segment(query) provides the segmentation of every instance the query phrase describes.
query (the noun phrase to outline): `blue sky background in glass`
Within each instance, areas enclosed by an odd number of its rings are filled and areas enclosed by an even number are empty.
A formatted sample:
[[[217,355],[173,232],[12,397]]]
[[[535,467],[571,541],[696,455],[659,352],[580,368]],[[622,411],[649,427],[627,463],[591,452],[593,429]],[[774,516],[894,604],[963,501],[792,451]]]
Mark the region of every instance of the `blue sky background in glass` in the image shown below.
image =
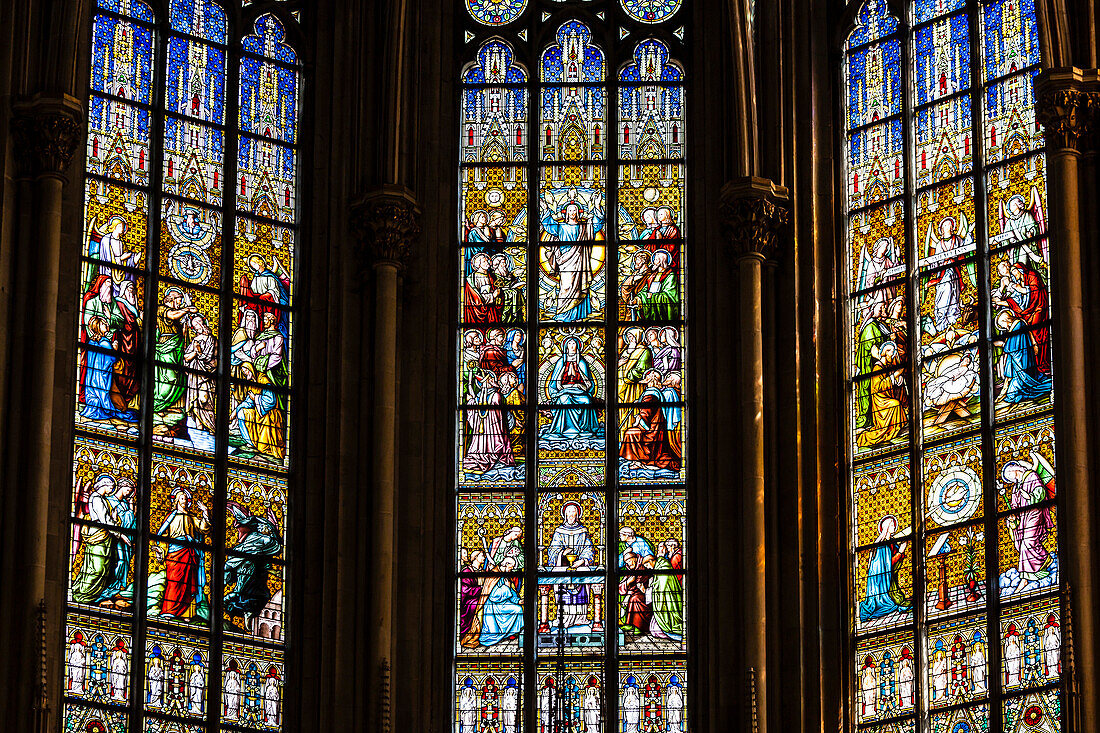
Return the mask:
[[[512,49],[507,43],[497,40],[490,40],[481,46],[478,52],[476,63],[469,66],[463,77],[463,82],[469,84],[485,84],[489,83],[510,84],[518,84],[525,83],[527,79],[526,71],[521,65],[514,63],[514,53]]]
[[[179,113],[220,124],[224,123],[225,103],[225,55],[223,49],[178,37],[170,39],[168,45],[168,74],[165,104],[166,111]],[[198,106],[195,105],[194,97],[198,95]],[[197,59],[192,65],[191,56]]]
[[[152,31],[146,27],[105,16],[97,16],[94,22],[91,88],[146,104],[150,104],[151,79]],[[125,55],[116,55],[115,35],[127,34],[131,42],[132,52]]]
[[[290,143],[297,142],[297,72],[282,66],[263,62],[250,56],[241,59],[240,84],[240,128],[251,133],[275,138]]]
[[[557,44],[549,47],[543,52],[541,76],[544,82],[599,82],[605,79],[605,62],[603,52],[591,43],[591,31],[580,21],[569,21],[559,28],[556,35]],[[563,53],[567,54],[573,51],[564,51],[568,46],[578,52],[578,58],[564,58]],[[566,66],[576,64],[577,73],[575,77]]]
[[[284,43],[286,34],[285,29],[281,22],[272,14],[266,14],[257,19],[254,26],[255,34],[243,37],[242,44],[245,51],[270,58],[288,64],[297,64],[298,59],[294,49]]]
[[[914,23],[918,24],[939,16],[963,8],[965,4],[965,0],[917,0],[914,4]]]
[[[170,10],[170,24],[173,30],[202,38],[215,43],[225,44],[227,37],[227,27],[224,9],[212,0],[172,0]]]
[[[916,141],[918,146],[932,143],[946,131],[953,135],[957,134],[961,135],[969,130],[971,126],[971,106],[969,97],[960,97],[919,110],[915,116],[915,129]],[[959,145],[963,144],[960,138]]]
[[[526,90],[511,88],[505,88],[500,90],[502,101],[500,112],[506,121],[516,121],[525,120],[527,115]],[[481,89],[465,89],[463,110],[466,123],[478,125],[487,122],[491,116],[489,110],[483,109],[485,91]]]
[[[108,137],[114,135],[114,121],[108,108],[109,102],[103,98],[92,95],[89,100],[89,129],[92,134],[98,134]],[[139,143],[147,148],[149,141],[149,128],[150,120],[148,111],[137,107],[127,105],[126,110],[128,121],[126,133],[126,138]],[[100,143],[108,144],[111,140],[103,139]],[[113,101],[109,104],[121,104]]]
[[[852,48],[884,37],[896,31],[898,27],[898,20],[890,14],[885,0],[869,0],[860,9],[855,20],[855,27],[848,37],[848,48]]]
[[[862,48],[848,55],[848,127],[853,128],[900,113],[901,100],[900,45],[899,40],[891,40]]]
[[[917,77],[912,81],[916,92],[915,104],[920,105],[950,94],[966,89],[970,86],[970,60],[969,31],[966,13],[940,19],[914,32],[914,53]]]
[[[1035,12],[1034,0],[995,0],[983,6],[982,21],[985,49],[984,76],[986,81],[1018,71],[1040,62],[1040,49]]]
[[[638,44],[634,52],[634,61],[623,67],[619,74],[620,81],[625,83],[645,81],[683,82],[683,71],[677,63],[668,61],[669,53],[668,48],[662,41],[651,39]],[[655,62],[652,66],[647,62],[651,59]],[[678,105],[680,95],[676,98]],[[675,114],[680,114],[678,108]]]
[[[140,0],[98,0],[97,5],[101,8],[142,20],[150,22],[154,22],[155,18],[153,13],[149,6]]]
[[[850,180],[856,172],[859,176],[859,192],[863,192],[877,176],[873,174],[872,168],[876,158],[882,164],[882,175],[886,178],[890,196],[901,193],[901,188],[904,184],[903,175],[895,179],[894,160],[903,154],[903,125],[900,118],[851,134],[848,143],[849,160],[848,165],[848,175]],[[876,150],[876,145],[881,143],[881,147]]]

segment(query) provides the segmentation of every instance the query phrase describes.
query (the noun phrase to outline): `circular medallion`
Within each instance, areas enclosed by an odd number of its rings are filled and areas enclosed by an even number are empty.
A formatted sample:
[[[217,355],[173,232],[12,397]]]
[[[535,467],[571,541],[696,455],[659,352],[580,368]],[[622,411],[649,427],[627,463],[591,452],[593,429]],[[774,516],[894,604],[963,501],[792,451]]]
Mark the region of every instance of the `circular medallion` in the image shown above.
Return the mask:
[[[485,203],[491,207],[498,207],[502,205],[504,201],[504,194],[499,188],[493,188],[486,191],[485,196]]]
[[[981,486],[979,478],[973,470],[966,466],[958,466],[942,473],[937,477],[930,488],[927,502],[930,518],[941,526],[957,523],[970,518],[976,511],[981,499]]]
[[[466,5],[470,14],[477,22],[489,26],[499,26],[507,24],[517,19],[522,13],[526,6],[526,0],[466,0]]]
[[[191,244],[181,243],[171,249],[169,255],[170,268],[173,276],[192,284],[206,284],[212,273],[212,263],[204,250]]]
[[[679,10],[682,0],[621,0],[621,4],[624,10],[631,18],[644,23],[656,23],[661,22],[669,18]]]
[[[1042,708],[1037,705],[1030,705],[1025,711],[1023,717],[1023,721],[1027,726],[1032,727],[1036,726],[1042,722],[1044,716]]]

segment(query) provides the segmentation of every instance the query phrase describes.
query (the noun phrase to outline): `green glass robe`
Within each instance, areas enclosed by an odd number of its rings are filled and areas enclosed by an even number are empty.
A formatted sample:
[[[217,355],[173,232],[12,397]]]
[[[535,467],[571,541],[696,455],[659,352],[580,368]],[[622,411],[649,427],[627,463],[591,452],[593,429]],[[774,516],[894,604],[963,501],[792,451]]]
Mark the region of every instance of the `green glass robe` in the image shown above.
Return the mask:
[[[680,307],[676,273],[671,268],[662,273],[650,275],[637,295],[639,317],[644,320],[677,320],[680,316]]]

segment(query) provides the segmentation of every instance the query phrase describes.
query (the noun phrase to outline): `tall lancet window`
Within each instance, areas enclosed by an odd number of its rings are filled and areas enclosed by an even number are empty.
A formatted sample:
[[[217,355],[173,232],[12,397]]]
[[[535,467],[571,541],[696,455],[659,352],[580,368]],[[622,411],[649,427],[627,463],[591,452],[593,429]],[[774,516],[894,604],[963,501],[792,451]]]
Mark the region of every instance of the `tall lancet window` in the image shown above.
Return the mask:
[[[1034,109],[1033,85],[1040,59],[1034,0],[916,0],[900,18],[884,0],[868,0],[856,8],[843,62],[847,294],[848,440],[851,653],[850,708],[854,728],[875,731],[1050,733],[1062,730],[1061,561],[1055,487],[1050,266],[1058,245],[1047,237],[1045,159]]]
[[[61,713],[64,730],[142,733],[282,729],[287,635],[288,525],[293,515],[292,470],[294,325],[297,308],[299,127],[302,81],[298,52],[290,44],[299,13],[290,3],[259,11],[203,0],[97,0],[91,23],[92,50],[85,171],[84,239],[77,292],[70,293],[78,321],[78,359],[73,376],[75,390],[71,518],[67,533],[67,597]]]
[[[686,222],[684,57],[687,11],[678,0],[599,5],[571,2],[531,7],[523,0],[489,3],[468,0],[461,11],[460,190],[455,230],[456,335],[455,565],[453,726],[456,733],[483,731],[488,720],[502,733],[567,731],[593,733],[650,728],[677,733],[688,731],[687,499],[690,492],[686,272],[691,257]]]

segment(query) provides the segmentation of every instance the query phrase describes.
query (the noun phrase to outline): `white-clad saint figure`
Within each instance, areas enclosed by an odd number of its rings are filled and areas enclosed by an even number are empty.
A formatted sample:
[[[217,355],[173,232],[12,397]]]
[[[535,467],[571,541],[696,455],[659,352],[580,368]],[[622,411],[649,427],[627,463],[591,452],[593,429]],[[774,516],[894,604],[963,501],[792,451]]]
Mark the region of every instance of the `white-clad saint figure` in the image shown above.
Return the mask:
[[[632,678],[628,678],[628,685],[624,691],[622,700],[624,733],[639,733],[639,728],[641,712],[641,702],[636,684],[631,684]]]
[[[165,673],[159,647],[154,647],[152,655],[147,670],[147,704],[153,707],[163,707],[164,675]]]
[[[869,656],[868,659],[860,673],[861,705],[862,705],[861,712],[863,716],[874,715],[877,710],[877,689],[878,687],[876,677],[875,666]]]
[[[968,663],[972,684],[973,692],[986,692],[988,688],[986,667],[987,657],[981,633],[976,631],[974,641],[969,650]]]
[[[1020,685],[1020,680],[1022,657],[1022,650],[1019,637],[1014,624],[1009,626],[1009,631],[1005,641],[1004,650],[1004,657],[1006,680],[1006,686],[1010,687]]]
[[[509,684],[504,690],[501,697],[501,709],[504,727],[502,733],[516,733],[516,725],[518,706],[518,688],[513,684]]]
[[[902,708],[912,707],[915,703],[914,690],[914,681],[915,675],[912,657],[908,653],[908,649],[904,649],[902,655],[902,657],[899,663],[899,681],[900,703]]]
[[[943,648],[942,640],[937,640],[936,645],[936,651],[932,657],[932,700],[943,700],[947,693],[948,677],[948,658],[946,653]]]
[[[475,690],[471,680],[467,679],[465,685],[462,689],[459,695],[459,713],[460,733],[473,733],[476,729],[478,713],[478,703]]]
[[[201,661],[201,659],[196,653],[192,666],[192,670],[189,676],[189,691],[188,706],[191,711],[196,712],[203,712],[205,689],[205,677],[204,666]]]
[[[263,694],[264,696],[264,712],[265,722],[270,725],[277,725],[279,721],[279,703],[280,697],[279,690],[278,677],[274,674],[269,674],[265,682]]]
[[[552,723],[555,705],[555,690],[552,678],[547,680],[540,692],[538,698],[538,708],[540,724],[540,733],[550,733],[552,730]]]
[[[683,722],[684,702],[682,688],[675,680],[675,675],[667,688],[666,705],[666,718],[667,728],[669,733],[683,733]]]
[[[111,698],[118,701],[125,700],[128,680],[128,659],[125,644],[120,638],[110,655],[109,683],[111,692]]]
[[[1060,629],[1053,614],[1048,617],[1048,623],[1042,634],[1042,642],[1044,665],[1044,676],[1048,678],[1057,677],[1060,673]]]
[[[598,688],[593,685],[589,685],[586,689],[583,695],[582,704],[583,719],[586,733],[599,733],[600,729],[601,711],[601,706]]]
[[[80,695],[85,691],[86,683],[86,661],[85,644],[82,632],[77,631],[69,644],[67,663],[69,670],[68,690]]]
[[[239,715],[241,700],[241,678],[236,660],[231,660],[226,672],[224,682],[224,717],[228,720],[237,720]]]

